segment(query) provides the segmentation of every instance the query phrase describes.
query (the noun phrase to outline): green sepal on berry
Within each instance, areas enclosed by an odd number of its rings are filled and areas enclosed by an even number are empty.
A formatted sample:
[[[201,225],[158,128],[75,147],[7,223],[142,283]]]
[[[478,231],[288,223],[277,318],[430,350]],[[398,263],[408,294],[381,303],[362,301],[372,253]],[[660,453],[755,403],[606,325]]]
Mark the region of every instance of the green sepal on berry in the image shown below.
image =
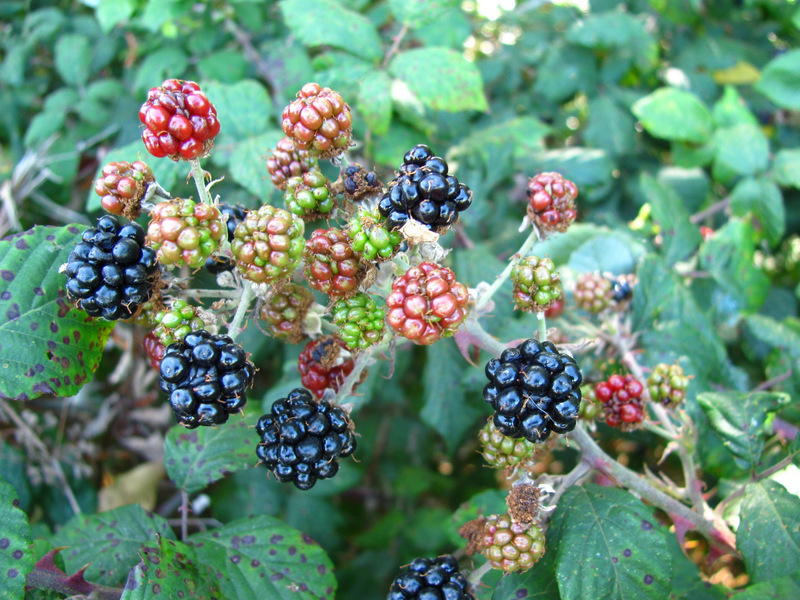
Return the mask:
[[[482,455],[487,464],[496,469],[512,468],[524,462],[531,461],[536,445],[524,438],[512,438],[501,433],[490,419],[484,427],[479,431],[479,438],[482,448]]]
[[[374,300],[366,294],[360,292],[353,297],[341,299],[334,304],[331,311],[333,320],[339,327],[337,334],[351,350],[364,349],[378,342],[381,338],[385,329],[384,324],[385,313],[383,309],[378,308]]]
[[[513,521],[507,513],[500,515],[491,515],[487,517],[484,524],[482,553],[494,569],[501,570],[507,573],[527,571],[545,554],[545,536],[540,525],[534,522],[524,523]]]
[[[320,170],[312,169],[300,176],[292,177],[287,180],[284,198],[287,210],[300,217],[307,222],[330,214],[336,205],[335,195],[330,189],[328,180]]]
[[[539,258],[535,256],[527,256],[522,259],[512,268],[511,275],[513,286],[513,298],[516,308],[525,311],[543,312],[549,309],[561,295],[561,287],[560,276],[555,270],[553,262],[547,258]]]
[[[668,408],[674,408],[683,403],[686,397],[686,391],[689,385],[689,377],[685,376],[682,368],[677,364],[670,365],[662,363],[656,366],[647,380],[647,385],[651,400],[659,403]]]
[[[165,347],[182,340],[189,332],[205,329],[207,324],[201,316],[198,308],[181,299],[173,300],[169,309],[162,309],[154,315],[155,326],[153,333]]]
[[[197,203],[190,199],[174,198],[156,205],[151,213],[151,219],[147,231],[147,243],[156,251],[159,262],[169,266],[187,266],[191,268],[200,268],[209,256],[216,252],[226,233],[226,228],[219,210],[217,206],[201,203]]]
[[[353,250],[368,261],[382,262],[390,259],[398,252],[403,240],[401,232],[397,230],[390,230],[385,223],[377,209],[370,210],[360,207],[356,214],[348,223],[347,234],[350,239]]]

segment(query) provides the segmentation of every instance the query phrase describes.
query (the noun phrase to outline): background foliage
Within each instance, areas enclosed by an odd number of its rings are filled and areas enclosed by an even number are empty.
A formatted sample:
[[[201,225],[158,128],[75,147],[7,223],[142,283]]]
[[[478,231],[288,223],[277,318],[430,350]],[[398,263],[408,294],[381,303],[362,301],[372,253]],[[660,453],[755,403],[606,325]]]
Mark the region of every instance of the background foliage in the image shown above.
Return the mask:
[[[598,0],[587,3],[355,0],[210,1],[90,0],[83,2],[6,1],[0,4],[0,174],[2,197],[0,236],[50,224],[53,236],[66,236],[65,223],[87,224],[99,214],[99,199],[88,191],[99,165],[144,156],[136,113],[148,89],[168,77],[197,80],[215,104],[223,126],[206,168],[225,179],[213,189],[226,201],[252,207],[282,200],[265,173],[264,158],[280,137],[279,113],[306,80],[339,90],[355,111],[355,160],[377,167],[386,180],[411,145],[428,142],[475,192],[475,203],[444,243],[455,248],[450,265],[466,285],[492,280],[518,245],[527,176],[556,169],[579,186],[580,224],[535,248],[559,265],[566,288],[582,271],[636,272],[639,279],[631,312],[643,366],[677,360],[693,378],[687,408],[700,429],[698,455],[706,488],[718,500],[740,490],[728,516],[741,533],[740,558],[689,562],[666,526],[630,537],[645,556],[630,569],[656,567],[652,588],[595,564],[573,574],[582,552],[571,538],[596,525],[599,535],[609,526],[586,515],[614,512],[624,532],[653,511],[625,492],[590,485],[570,490],[553,516],[546,558],[525,576],[485,576],[481,598],[723,598],[744,585],[740,598],[797,597],[800,562],[798,471],[794,464],[776,480],[756,476],[796,453],[797,395],[800,385],[798,190],[800,183],[800,9],[791,1]],[[97,378],[79,391],[70,385],[25,404],[3,403],[0,458],[0,516],[13,529],[11,550],[32,540],[36,559],[56,545],[80,544],[85,553],[60,555],[67,574],[93,560],[88,578],[111,586],[124,584],[129,569],[154,592],[146,567],[156,554],[169,562],[163,586],[179,586],[189,572],[196,597],[273,597],[262,582],[282,573],[275,564],[253,564],[263,555],[305,552],[316,567],[288,577],[308,597],[381,598],[398,566],[417,556],[451,552],[463,544],[454,531],[469,517],[502,509],[502,481],[480,463],[475,435],[488,413],[480,394],[484,374],[464,361],[453,342],[399,352],[388,384],[389,363],[373,370],[358,391],[359,462],[345,464],[337,478],[303,494],[253,471],[247,424],[190,434],[170,425],[133,325],[113,330]],[[261,369],[255,389],[265,405],[300,383],[295,367],[299,347],[280,345],[251,327],[241,340]],[[38,318],[43,329],[58,312],[58,303],[3,282],[0,310],[0,365],[11,358],[5,342]],[[0,269],[21,272],[13,263],[60,264],[64,257],[44,247],[50,230],[37,228],[29,235],[0,241]],[[621,434],[600,426],[602,444],[634,467],[656,464],[664,445],[651,433]],[[504,341],[536,327],[534,318],[512,313],[506,288],[487,327]],[[198,528],[217,527],[218,538],[199,530],[180,543],[171,530],[182,493],[191,495]],[[183,164],[149,160],[161,185],[177,195],[191,194]],[[560,447],[540,467],[555,475],[570,470],[576,452]],[[121,560],[98,537],[106,526],[121,537]],[[6,397],[34,396],[29,390],[3,378],[0,389]],[[158,514],[121,506],[120,497],[135,500]],[[23,238],[37,240],[35,256],[15,244]],[[0,572],[18,559],[1,549]],[[204,580],[207,568],[225,573],[217,583]],[[255,537],[248,551],[237,547],[246,531]],[[20,586],[0,591],[0,598],[20,598]],[[274,585],[275,597],[290,597],[287,585]],[[90,346],[95,356],[109,331]],[[603,538],[620,544],[618,528]],[[668,473],[678,465],[671,457],[662,466]],[[596,356],[581,358],[588,373]],[[58,279],[50,268],[44,287]],[[21,319],[7,319],[16,304]]]

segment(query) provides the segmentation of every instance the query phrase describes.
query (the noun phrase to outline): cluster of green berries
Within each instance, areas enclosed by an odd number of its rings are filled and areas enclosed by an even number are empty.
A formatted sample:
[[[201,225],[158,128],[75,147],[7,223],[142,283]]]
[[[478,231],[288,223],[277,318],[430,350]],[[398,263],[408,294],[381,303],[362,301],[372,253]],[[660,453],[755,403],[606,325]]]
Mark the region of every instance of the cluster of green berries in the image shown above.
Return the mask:
[[[291,177],[286,181],[284,199],[287,210],[300,217],[305,221],[311,221],[330,214],[335,206],[335,196],[330,190],[327,178],[319,169],[312,169],[299,176]]]
[[[303,321],[313,300],[313,295],[307,288],[290,282],[284,282],[273,286],[259,307],[259,316],[267,325],[267,332],[274,337],[292,344],[299,343],[305,336],[302,327]]]
[[[553,262],[548,258],[539,258],[535,256],[527,256],[522,259],[512,268],[511,275],[513,286],[513,299],[516,307],[524,311],[542,312],[548,310],[561,295],[561,284],[559,275],[555,270]]]
[[[689,378],[685,376],[682,368],[677,364],[667,364],[661,363],[656,366],[646,381],[651,400],[660,403],[664,406],[670,408],[674,408],[683,403],[686,397],[686,392],[689,385]]]
[[[350,239],[353,250],[368,261],[381,262],[392,258],[399,250],[403,242],[403,237],[399,230],[390,230],[376,208],[371,210],[360,207],[355,215],[348,223],[347,234]]]
[[[482,454],[485,461],[495,469],[513,468],[520,464],[531,460],[536,447],[534,443],[524,438],[515,438],[505,435],[497,429],[491,418],[479,433],[479,440],[482,447]]]
[[[153,319],[156,325],[152,332],[165,347],[182,340],[190,332],[206,328],[206,323],[200,315],[198,308],[181,299],[173,299],[169,309],[165,308],[155,313]]]
[[[385,314],[383,309],[378,308],[374,300],[366,294],[360,292],[354,296],[338,300],[332,307],[331,312],[333,320],[339,327],[337,334],[351,350],[364,349],[378,342],[383,335]]]
[[[159,262],[164,265],[197,268],[202,267],[207,258],[217,250],[227,231],[218,206],[201,203],[197,203],[189,199],[174,198],[170,200],[158,203],[151,212],[151,220],[147,230],[147,243],[156,251]]]

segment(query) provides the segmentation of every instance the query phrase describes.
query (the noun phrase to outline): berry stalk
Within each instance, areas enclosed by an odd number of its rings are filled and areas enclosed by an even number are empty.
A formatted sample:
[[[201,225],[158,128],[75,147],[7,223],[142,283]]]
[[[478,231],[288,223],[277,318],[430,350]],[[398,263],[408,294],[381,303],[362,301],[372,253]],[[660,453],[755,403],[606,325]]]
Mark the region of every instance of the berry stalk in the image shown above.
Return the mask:
[[[243,324],[245,316],[255,295],[251,282],[246,281],[243,288],[236,312],[232,320],[228,326],[228,335],[234,340],[244,329]]]
[[[537,227],[532,227],[532,230],[528,237],[511,259],[506,267],[491,285],[485,293],[481,294],[476,303],[476,311],[479,312],[491,299],[496,292],[509,277],[513,268],[530,250],[539,239],[539,233]]]
[[[538,324],[539,340],[543,342],[543,341],[547,341],[547,329],[545,312],[541,311],[536,313],[537,314]]]
[[[191,168],[191,174],[197,188],[200,199],[202,203],[210,205],[213,203],[210,193],[205,183],[205,172],[201,166],[198,158],[193,158],[188,161]]]

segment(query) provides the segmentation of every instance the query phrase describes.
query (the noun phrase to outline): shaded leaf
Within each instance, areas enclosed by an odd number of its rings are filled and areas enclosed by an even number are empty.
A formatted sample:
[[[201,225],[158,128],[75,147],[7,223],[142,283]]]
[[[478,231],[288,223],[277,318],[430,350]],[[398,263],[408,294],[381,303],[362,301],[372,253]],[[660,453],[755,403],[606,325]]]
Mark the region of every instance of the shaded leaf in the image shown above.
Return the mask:
[[[336,584],[331,561],[322,549],[309,537],[272,517],[261,515],[237,520],[215,530],[192,535],[189,539],[202,563],[211,567],[221,575],[219,582],[223,597],[241,600],[261,600],[265,598],[287,600],[333,600]]]
[[[652,206],[654,220],[659,224],[663,237],[663,245],[662,249],[666,262],[671,265],[693,253],[700,243],[701,237],[698,228],[689,221],[689,215],[681,199],[671,186],[654,178],[646,172],[642,172],[639,182],[644,197]]]
[[[3,524],[0,530],[0,572],[4,584],[0,588],[0,600],[18,600],[25,595],[25,576],[34,568],[34,557],[29,545],[32,541],[27,516],[19,507],[19,501],[13,487],[0,477],[0,520]]]
[[[590,99],[589,104],[589,117],[585,132],[586,141],[593,146],[601,148],[613,156],[628,154],[634,151],[635,145],[635,123],[629,112],[621,108],[611,96],[601,95]]]
[[[748,108],[746,103],[739,94],[733,85],[726,86],[722,96],[714,105],[712,111],[714,122],[717,127],[727,128],[742,124],[758,125],[758,120]]]
[[[632,111],[640,121],[647,132],[655,137],[663,139],[691,142],[701,144],[709,140],[712,132],[712,119],[711,114],[703,102],[695,94],[674,88],[660,88],[636,102],[632,107]]]
[[[745,123],[734,126],[719,129],[714,133],[715,155],[716,167],[725,169],[740,175],[753,175],[766,169],[769,162],[769,145],[766,137],[758,125],[749,123]]]
[[[759,466],[766,438],[765,434],[769,432],[768,416],[789,402],[789,396],[781,393],[767,392],[731,392],[705,392],[698,395],[700,405],[707,416],[712,429],[736,458],[741,466],[756,470]]]
[[[786,490],[783,486],[769,479],[747,484],[740,512],[741,523],[737,535],[738,545],[747,569],[748,574],[754,583],[766,582],[779,579],[787,574],[800,571],[800,499]]]
[[[561,102],[567,100],[580,90],[591,89],[596,83],[597,79],[596,58],[591,50],[574,46],[554,44],[548,51],[543,62],[539,68],[539,72],[546,75],[537,78],[533,88],[534,92],[554,102]]]
[[[385,71],[378,70],[368,73],[361,81],[356,106],[370,130],[376,135],[381,136],[387,133],[391,124],[392,114],[392,99],[391,94],[392,84],[391,79]]]
[[[772,176],[774,180],[778,185],[786,187],[800,188],[800,149],[794,148],[780,150],[776,153],[772,168]]]
[[[544,556],[530,569],[523,573],[511,573],[501,578],[491,597],[492,600],[561,600],[558,585],[558,580],[553,576],[554,568],[555,552],[547,551]]]
[[[254,79],[245,79],[234,83],[204,82],[201,87],[215,107],[220,123],[220,132],[215,141],[215,146],[235,146],[239,141],[248,139],[264,132],[268,129],[273,111],[272,101],[263,85]]]
[[[770,244],[774,246],[780,242],[784,234],[786,223],[786,214],[782,192],[773,181],[764,177],[742,179],[731,192],[731,211],[733,215],[741,217],[750,216],[756,220],[754,224],[761,227]]]
[[[440,18],[446,9],[459,5],[455,0],[389,0],[388,5],[393,15],[397,21],[413,29],[426,25]]]
[[[791,109],[800,109],[800,49],[793,49],[772,59],[763,69],[760,80],[754,86],[757,91],[763,94],[780,107]]]
[[[735,596],[736,600],[785,600],[789,599],[800,598],[800,571],[788,576],[762,583],[749,586]]]
[[[92,57],[91,44],[90,40],[85,36],[72,33],[63,35],[56,41],[54,58],[56,70],[67,85],[82,86],[88,81]]]
[[[597,271],[615,274],[632,273],[635,269],[635,257],[629,245],[620,237],[613,236],[603,237],[598,236],[584,242],[570,256],[568,266],[575,271],[580,273]]]
[[[278,130],[269,130],[268,132],[254,137],[249,137],[234,148],[230,157],[230,172],[233,180],[244,187],[264,202],[275,189],[270,180],[265,164],[265,158],[283,136],[283,132]]]
[[[75,243],[80,240],[81,227],[74,225],[59,228],[38,226],[0,241],[0,367],[2,374],[0,381],[0,397],[23,400],[56,394],[63,396],[75,394],[91,377],[98,366],[106,341],[115,323],[89,317],[84,311],[74,308],[67,299],[64,288],[66,277],[58,272],[60,265],[66,262]]]

